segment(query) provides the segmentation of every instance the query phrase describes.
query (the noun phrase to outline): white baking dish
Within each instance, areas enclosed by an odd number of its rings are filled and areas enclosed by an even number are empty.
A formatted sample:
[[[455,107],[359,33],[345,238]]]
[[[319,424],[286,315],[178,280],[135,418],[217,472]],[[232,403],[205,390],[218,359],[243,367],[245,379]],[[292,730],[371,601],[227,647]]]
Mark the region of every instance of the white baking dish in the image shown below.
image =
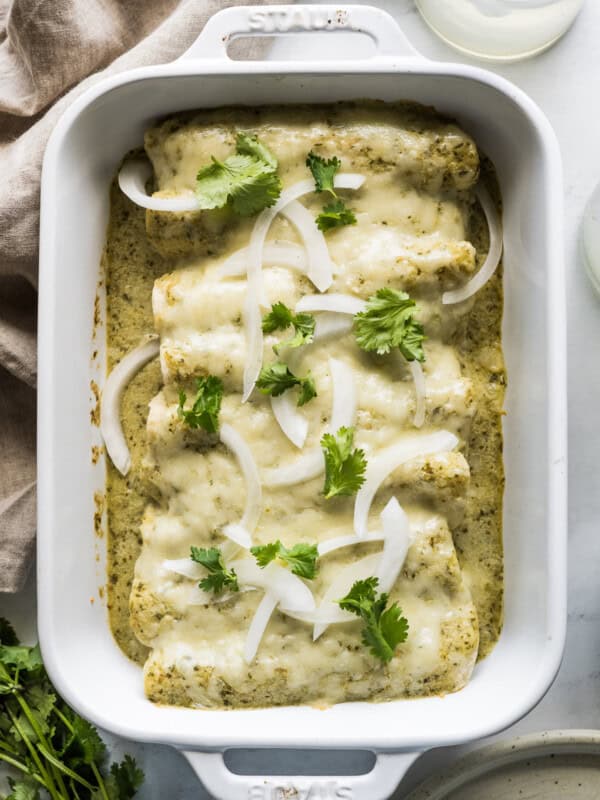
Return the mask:
[[[39,498],[38,568],[41,645],[50,676],[67,701],[100,726],[128,738],[168,743],[185,750],[211,792],[219,798],[299,797],[276,792],[277,780],[232,775],[222,763],[222,750],[233,747],[368,748],[380,754],[372,773],[354,778],[285,778],[279,784],[313,790],[311,797],[351,797],[373,800],[388,797],[414,755],[427,748],[467,741],[499,731],[530,711],[549,687],[561,661],[566,623],[566,483],[565,318],[560,157],[553,131],[539,109],[520,90],[494,74],[469,66],[428,62],[416,53],[390,16],[365,6],[229,8],[215,16],[189,51],[173,64],[143,68],[110,78],[77,100],[58,123],[47,149],[43,170],[40,279]],[[126,660],[112,639],[103,602],[90,602],[104,582],[103,543],[93,536],[94,493],[104,489],[104,464],[92,465],[90,454],[100,435],[89,419],[94,400],[89,381],[104,380],[103,330],[92,340],[94,309],[108,210],[108,185],[124,152],[141,143],[144,129],[158,116],[179,110],[227,104],[312,103],[369,97],[386,100],[413,99],[454,115],[496,164],[505,202],[505,344],[509,378],[505,431],[507,479],[505,505],[506,618],[503,634],[491,656],[478,666],[468,687],[448,697],[374,704],[342,704],[325,711],[304,707],[227,711],[202,711],[154,706],[144,698],[140,669]],[[357,62],[234,62],[226,56],[227,41],[236,34],[315,30],[367,32],[378,49],[374,58]]]

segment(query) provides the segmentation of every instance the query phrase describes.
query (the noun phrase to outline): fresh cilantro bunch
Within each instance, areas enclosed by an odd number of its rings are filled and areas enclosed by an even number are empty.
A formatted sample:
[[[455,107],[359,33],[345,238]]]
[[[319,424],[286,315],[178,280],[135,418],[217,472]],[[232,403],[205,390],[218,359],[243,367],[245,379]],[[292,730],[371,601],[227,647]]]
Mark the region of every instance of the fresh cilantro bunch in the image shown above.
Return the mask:
[[[299,543],[288,549],[278,540],[272,543],[251,547],[250,552],[254,555],[259,566],[263,568],[277,558],[296,575],[303,578],[314,579],[318,570],[317,564],[318,554],[317,546],[304,543]]]
[[[275,203],[281,192],[281,182],[277,172],[278,163],[276,158],[254,134],[238,133],[236,141],[236,153],[221,161],[212,156],[212,163],[199,171],[197,175],[196,195],[200,208],[209,210],[230,206],[233,211],[241,216],[252,216]]]
[[[256,383],[256,385],[262,393],[276,397],[279,396],[289,389],[298,386],[299,390],[297,405],[303,406],[317,395],[315,384],[310,372],[305,377],[300,378],[293,374],[285,363],[277,361],[262,368]]]
[[[336,434],[324,434],[320,441],[325,461],[325,481],[323,493],[326,499],[342,495],[348,496],[356,493],[364,482],[367,463],[363,449],[353,449],[354,428],[348,427],[340,427]]]
[[[294,327],[294,337],[272,347],[274,351],[278,355],[284,347],[295,348],[313,342],[315,327],[315,319],[313,315],[306,313],[294,314],[283,302],[279,301],[272,305],[270,312],[263,317],[262,326],[263,333],[272,333],[278,330],[284,330],[290,327]]]
[[[374,351],[380,354],[387,354],[396,347],[407,360],[423,362],[425,358],[423,343],[425,336],[423,326],[414,317],[415,301],[405,292],[389,288],[382,288],[368,299],[365,311],[357,313],[354,318],[354,328],[356,340],[360,347],[367,351]]]
[[[200,427],[209,433],[217,433],[219,429],[219,416],[224,388],[220,378],[211,375],[196,379],[197,393],[191,409],[186,410],[185,405],[187,397],[183,389],[179,393],[179,403],[177,411],[179,417],[191,428],[195,429]]]
[[[407,619],[402,615],[402,611],[395,602],[387,609],[388,596],[385,592],[377,595],[378,580],[375,576],[362,580],[356,581],[347,596],[337,601],[341,608],[360,617],[364,624],[362,639],[363,643],[368,647],[373,656],[386,663],[392,659],[397,645],[407,640],[409,626]]]
[[[207,549],[192,546],[190,556],[193,561],[200,564],[208,570],[208,576],[199,582],[200,588],[208,592],[221,593],[225,587],[235,592],[239,591],[239,587],[235,570],[228,570],[224,562],[221,551],[214,547]]]
[[[126,755],[121,763],[106,764],[106,747],[93,726],[73,711],[56,693],[44,669],[39,648],[22,646],[10,624],[0,617],[0,761],[20,773],[20,777],[8,779],[11,791],[5,800],[38,800],[49,797],[53,800],[131,800],[145,777],[132,758]]]
[[[327,192],[333,197],[333,201],[324,206],[323,210],[316,218],[317,225],[320,230],[326,232],[334,228],[356,223],[356,218],[354,212],[346,206],[344,202],[336,193],[334,187],[334,179],[341,166],[340,160],[336,157],[327,160],[311,151],[307,156],[306,165],[310,170],[315,181],[315,189],[316,193]]]

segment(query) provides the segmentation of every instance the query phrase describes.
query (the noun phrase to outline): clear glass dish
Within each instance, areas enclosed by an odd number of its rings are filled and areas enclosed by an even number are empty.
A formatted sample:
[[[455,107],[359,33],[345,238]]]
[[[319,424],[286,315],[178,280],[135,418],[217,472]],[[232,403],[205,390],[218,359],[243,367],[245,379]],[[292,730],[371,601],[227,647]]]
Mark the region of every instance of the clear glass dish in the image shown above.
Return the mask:
[[[437,35],[453,47],[467,54],[483,59],[499,61],[516,61],[534,56],[554,44],[568,29],[581,9],[584,0],[415,0],[416,5],[424,19]]]

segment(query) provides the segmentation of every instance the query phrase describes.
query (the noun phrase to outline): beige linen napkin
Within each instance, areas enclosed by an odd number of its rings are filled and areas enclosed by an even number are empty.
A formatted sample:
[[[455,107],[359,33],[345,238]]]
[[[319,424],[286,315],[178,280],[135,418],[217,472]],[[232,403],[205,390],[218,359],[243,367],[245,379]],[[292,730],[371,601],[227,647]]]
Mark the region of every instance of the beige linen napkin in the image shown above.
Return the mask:
[[[35,426],[37,245],[39,214],[39,182],[43,152],[49,134],[62,112],[83,90],[105,76],[134,67],[173,60],[195,40],[208,17],[218,10],[237,3],[226,0],[11,0],[0,0],[0,592],[17,591],[23,584],[32,560],[35,531]],[[254,0],[259,5],[267,0]]]

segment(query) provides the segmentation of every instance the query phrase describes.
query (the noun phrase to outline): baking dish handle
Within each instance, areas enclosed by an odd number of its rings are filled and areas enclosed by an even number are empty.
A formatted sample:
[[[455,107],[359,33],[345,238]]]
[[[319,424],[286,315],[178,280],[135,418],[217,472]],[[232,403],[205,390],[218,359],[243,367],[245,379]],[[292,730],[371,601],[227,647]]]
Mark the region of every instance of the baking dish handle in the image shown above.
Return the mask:
[[[372,59],[399,58],[408,59],[423,58],[411,44],[392,16],[380,9],[363,5],[342,6],[330,5],[271,5],[269,6],[234,6],[219,11],[210,18],[197,39],[179,60],[209,60],[230,61],[227,50],[231,41],[240,36],[259,36],[292,35],[296,33],[337,33],[350,32],[367,34],[374,42],[377,50]]]
[[[222,752],[183,751],[186,757],[209,793],[217,800],[307,800],[312,797],[321,800],[388,800],[413,762],[421,755],[421,751],[397,753],[377,753],[374,768],[366,774],[351,776],[270,776],[240,775],[231,772],[224,763]]]

